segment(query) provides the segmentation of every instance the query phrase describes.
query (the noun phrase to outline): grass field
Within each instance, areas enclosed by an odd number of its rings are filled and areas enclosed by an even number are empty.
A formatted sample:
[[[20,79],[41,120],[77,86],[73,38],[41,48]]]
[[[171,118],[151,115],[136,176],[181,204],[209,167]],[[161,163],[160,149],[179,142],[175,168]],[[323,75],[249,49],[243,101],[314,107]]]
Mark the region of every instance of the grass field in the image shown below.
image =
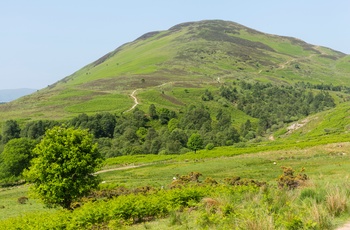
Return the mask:
[[[303,148],[294,147],[278,150],[269,150],[254,152],[256,148],[250,149],[253,153],[245,154],[239,154],[231,156],[224,156],[229,154],[222,153],[223,156],[217,157],[201,157],[201,153],[186,157],[186,155],[169,155],[159,156],[160,160],[155,156],[125,156],[119,159],[119,163],[112,165],[112,160],[108,160],[110,164],[106,168],[122,167],[120,166],[134,164],[140,167],[130,169],[111,171],[99,174],[105,182],[103,188],[113,188],[117,186],[123,186],[129,188],[134,188],[144,186],[151,186],[155,188],[167,187],[173,180],[173,176],[186,175],[191,172],[200,172],[203,176],[199,178],[202,182],[206,177],[210,177],[221,183],[227,178],[238,176],[242,178],[252,179],[260,181],[265,181],[272,186],[277,186],[277,179],[282,173],[281,166],[291,167],[297,171],[305,167],[305,172],[310,178],[306,185],[303,189],[328,188],[336,186],[350,186],[347,181],[350,176],[350,142],[343,142]],[[0,191],[0,206],[3,210],[0,213],[0,219],[4,220],[13,217],[24,215],[28,213],[59,212],[59,209],[45,209],[42,204],[30,196],[27,204],[19,204],[17,199],[22,196],[28,196],[28,186],[22,186],[12,189],[4,189]],[[148,226],[152,229],[160,229],[164,224],[169,226],[172,216],[167,217],[169,218],[154,222],[133,226],[132,228],[144,229]],[[343,214],[332,219],[333,224],[339,224],[344,222],[350,216]],[[217,148],[216,152],[227,152],[231,148]],[[180,229],[180,226],[175,225],[169,229]],[[187,220],[189,225],[194,224]],[[249,152],[249,146],[245,151]],[[298,195],[301,190],[298,190]]]
[[[304,149],[294,148],[289,149],[239,155],[230,157],[224,156],[213,158],[201,158],[201,153],[197,154],[197,159],[193,159],[193,155],[185,160],[186,156],[181,156],[182,160],[176,160],[176,157],[167,156],[168,159],[164,158],[162,162],[156,162],[152,163],[129,159],[130,164],[142,165],[141,167],[127,170],[107,172],[101,175],[106,182],[115,183],[120,185],[133,187],[149,185],[162,186],[170,183],[173,177],[177,174],[184,175],[193,171],[202,173],[206,177],[212,177],[219,180],[232,176],[236,176],[267,181],[273,184],[281,173],[281,166],[290,166],[298,170],[305,166],[307,174],[316,182],[321,183],[325,177],[329,177],[329,181],[340,183],[342,179],[339,180],[339,175],[343,173],[350,177],[350,143],[337,143],[324,146],[322,145]],[[126,157],[123,162],[127,162]],[[278,163],[275,166],[274,162]]]

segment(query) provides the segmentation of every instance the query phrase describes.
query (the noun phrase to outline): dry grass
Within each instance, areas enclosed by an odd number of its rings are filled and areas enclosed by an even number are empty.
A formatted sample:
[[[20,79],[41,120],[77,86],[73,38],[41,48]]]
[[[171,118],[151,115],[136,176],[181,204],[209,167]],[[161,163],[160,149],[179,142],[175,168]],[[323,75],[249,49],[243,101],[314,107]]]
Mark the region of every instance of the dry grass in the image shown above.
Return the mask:
[[[332,189],[328,189],[328,193],[326,197],[326,205],[329,213],[333,215],[334,216],[338,216],[342,213],[347,210],[348,206],[347,202],[348,198],[344,190],[339,188],[340,187],[336,187]]]

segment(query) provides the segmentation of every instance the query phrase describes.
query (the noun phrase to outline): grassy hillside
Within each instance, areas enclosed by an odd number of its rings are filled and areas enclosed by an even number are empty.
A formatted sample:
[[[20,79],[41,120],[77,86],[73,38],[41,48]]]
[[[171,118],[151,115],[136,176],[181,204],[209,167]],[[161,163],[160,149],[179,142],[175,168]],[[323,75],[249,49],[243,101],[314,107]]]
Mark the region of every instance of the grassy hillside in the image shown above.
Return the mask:
[[[0,105],[0,119],[5,120],[10,118],[34,120],[41,119],[65,119],[83,112],[88,113],[94,113],[104,111],[114,112],[119,114],[133,106],[133,101],[129,94],[136,89],[140,89],[141,106],[152,103],[164,91],[167,96],[156,102],[160,105],[179,110],[188,100],[188,94],[175,93],[186,89],[194,91],[207,88],[218,87],[226,81],[234,79],[256,80],[276,84],[292,84],[302,81],[317,84],[349,85],[349,57],[339,52],[323,47],[314,46],[294,38],[276,36],[262,33],[232,22],[220,21],[199,21],[201,22],[186,23],[175,26],[166,31],[148,33],[135,40],[120,47],[58,82],[33,94],[4,105]]]

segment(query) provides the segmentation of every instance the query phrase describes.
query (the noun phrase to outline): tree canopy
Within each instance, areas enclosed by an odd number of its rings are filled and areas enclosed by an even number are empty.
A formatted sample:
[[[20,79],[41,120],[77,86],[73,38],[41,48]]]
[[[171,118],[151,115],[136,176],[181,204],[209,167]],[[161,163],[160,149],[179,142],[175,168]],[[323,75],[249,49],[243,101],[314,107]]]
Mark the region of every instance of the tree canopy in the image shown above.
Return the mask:
[[[54,127],[46,132],[42,140],[33,150],[37,157],[32,160],[29,170],[25,172],[26,178],[33,183],[32,188],[45,203],[50,206],[60,205],[64,208],[69,209],[72,202],[81,197],[97,186],[100,179],[92,174],[101,166],[102,160],[97,148],[97,144],[93,144],[93,136],[85,130],[61,127]]]
[[[13,177],[17,178],[22,174],[23,170],[29,167],[30,160],[34,157],[32,151],[36,145],[36,141],[26,138],[15,138],[17,139],[12,139],[5,145],[4,150],[0,155],[0,179],[4,179],[6,178]]]
[[[196,133],[193,133],[188,140],[187,145],[188,147],[196,153],[197,150],[202,148],[203,146],[203,140],[200,134]]]

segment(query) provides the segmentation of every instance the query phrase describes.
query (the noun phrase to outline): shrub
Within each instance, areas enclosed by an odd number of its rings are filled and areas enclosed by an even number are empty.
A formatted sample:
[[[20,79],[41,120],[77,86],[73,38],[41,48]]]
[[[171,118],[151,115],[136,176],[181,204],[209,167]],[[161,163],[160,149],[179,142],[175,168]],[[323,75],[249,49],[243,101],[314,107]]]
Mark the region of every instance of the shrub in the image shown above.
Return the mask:
[[[191,183],[193,184],[200,183],[199,178],[203,174],[196,172],[191,172],[187,175],[181,175],[183,176],[176,175],[176,179],[172,181],[171,185],[170,183],[170,188],[177,188],[182,187]]]
[[[267,182],[261,182],[256,180],[243,178],[242,180],[241,177],[235,176],[236,177],[229,178],[225,178],[224,181],[228,184],[234,186],[254,186],[261,187],[267,184],[265,183]]]
[[[212,143],[208,143],[205,148],[206,150],[210,150],[214,149],[215,145]]]
[[[26,204],[28,202],[28,198],[24,196],[20,197],[19,197],[17,201],[18,201],[18,203],[22,204]]]
[[[281,168],[283,169],[283,173],[278,179],[278,187],[281,188],[294,189],[298,187],[304,182],[308,179],[308,176],[302,172],[304,172],[304,167],[301,171],[297,176],[294,176],[294,170],[291,168],[282,166]]]

